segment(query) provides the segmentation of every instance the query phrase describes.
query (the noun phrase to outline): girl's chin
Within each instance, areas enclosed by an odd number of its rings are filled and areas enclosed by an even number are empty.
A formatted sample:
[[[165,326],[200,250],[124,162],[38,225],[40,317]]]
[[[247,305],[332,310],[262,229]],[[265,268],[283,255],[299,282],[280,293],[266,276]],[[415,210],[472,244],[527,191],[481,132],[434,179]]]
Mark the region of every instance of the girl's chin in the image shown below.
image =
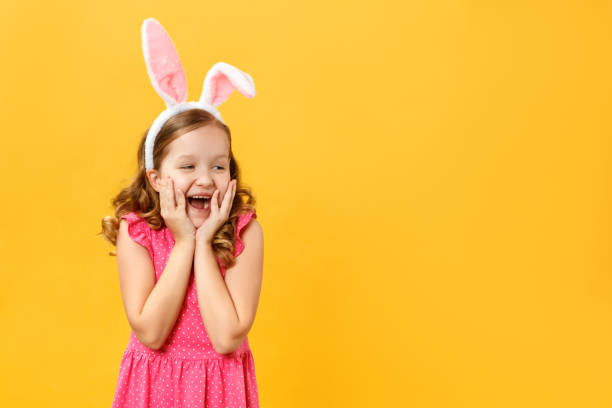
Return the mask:
[[[194,225],[195,229],[202,225],[204,221],[208,218],[209,214],[209,210],[201,211],[195,210],[194,212],[191,208],[188,213],[189,218]]]

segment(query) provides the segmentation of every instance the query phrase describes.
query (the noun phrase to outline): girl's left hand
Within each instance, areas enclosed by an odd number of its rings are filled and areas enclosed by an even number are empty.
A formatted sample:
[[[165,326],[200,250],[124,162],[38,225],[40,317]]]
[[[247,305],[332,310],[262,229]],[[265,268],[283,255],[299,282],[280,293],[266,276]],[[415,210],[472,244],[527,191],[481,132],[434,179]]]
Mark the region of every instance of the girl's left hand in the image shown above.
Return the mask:
[[[196,242],[208,244],[211,244],[215,233],[228,219],[235,194],[236,186],[236,179],[232,179],[228,184],[223,200],[219,209],[218,201],[219,191],[217,188],[210,200],[210,215],[200,227],[196,231]]]

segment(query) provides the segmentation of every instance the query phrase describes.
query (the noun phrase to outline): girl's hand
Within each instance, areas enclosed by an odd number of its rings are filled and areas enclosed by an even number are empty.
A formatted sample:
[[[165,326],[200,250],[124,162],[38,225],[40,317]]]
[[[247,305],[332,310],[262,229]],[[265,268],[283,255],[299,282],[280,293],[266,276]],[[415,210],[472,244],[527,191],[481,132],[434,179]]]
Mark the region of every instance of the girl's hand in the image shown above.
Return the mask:
[[[227,221],[235,195],[236,185],[236,180],[234,179],[229,181],[220,209],[218,203],[219,190],[216,189],[210,201],[210,215],[200,227],[196,231],[196,242],[210,245],[217,230]]]
[[[186,201],[184,193],[179,188],[175,189],[173,181],[169,176],[161,181],[160,199],[161,215],[172,234],[176,242],[183,241],[190,241],[194,240],[195,232],[195,227],[187,215],[186,208]]]

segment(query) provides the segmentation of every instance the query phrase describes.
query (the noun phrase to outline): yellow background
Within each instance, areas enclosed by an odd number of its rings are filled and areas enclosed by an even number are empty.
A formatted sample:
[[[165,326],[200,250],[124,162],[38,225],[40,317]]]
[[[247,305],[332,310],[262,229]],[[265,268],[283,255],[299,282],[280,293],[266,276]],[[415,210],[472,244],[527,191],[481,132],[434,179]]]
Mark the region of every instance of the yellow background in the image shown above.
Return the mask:
[[[234,150],[246,184],[253,189],[265,238],[264,280],[257,318],[249,337],[255,360],[261,407],[612,407],[611,165],[611,5],[604,1],[394,1],[354,2],[152,1],[40,2],[14,0],[0,5],[1,217],[0,229],[1,291],[0,397],[3,406],[110,407],[129,330],[120,295],[115,259],[106,255],[112,247],[97,235],[102,217],[111,213],[110,200],[134,175],[138,139],[165,105],[150,83],[141,50],[140,25],[147,16],[157,18],[172,36],[187,74],[190,101],[199,98],[205,73],[216,61],[225,61],[252,75],[259,93],[251,100],[236,92],[218,109],[232,129]]]

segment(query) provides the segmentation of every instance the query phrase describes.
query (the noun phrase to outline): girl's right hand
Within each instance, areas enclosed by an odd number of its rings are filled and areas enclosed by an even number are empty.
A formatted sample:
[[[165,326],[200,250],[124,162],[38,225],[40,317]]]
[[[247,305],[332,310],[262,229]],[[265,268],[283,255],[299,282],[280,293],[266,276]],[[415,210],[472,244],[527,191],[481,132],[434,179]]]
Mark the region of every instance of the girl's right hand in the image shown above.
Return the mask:
[[[173,180],[169,176],[161,181],[161,188],[159,193],[160,197],[160,203],[161,215],[172,234],[176,242],[183,241],[189,242],[195,240],[195,227],[187,215],[186,208],[186,201],[184,193],[179,189],[174,188]]]

